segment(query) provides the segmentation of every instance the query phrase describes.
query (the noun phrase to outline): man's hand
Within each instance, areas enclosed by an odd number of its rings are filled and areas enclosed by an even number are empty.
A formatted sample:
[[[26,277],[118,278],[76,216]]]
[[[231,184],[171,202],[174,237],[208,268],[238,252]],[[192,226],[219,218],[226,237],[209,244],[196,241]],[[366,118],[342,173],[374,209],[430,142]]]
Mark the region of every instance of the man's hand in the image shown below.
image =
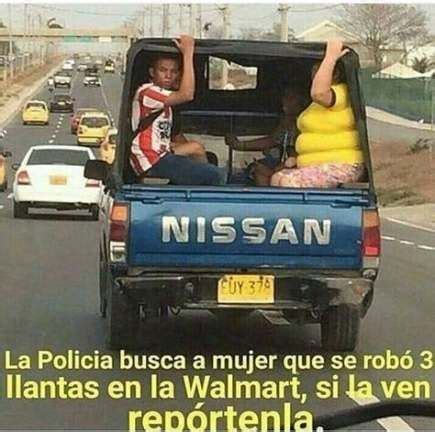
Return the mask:
[[[336,61],[343,56],[349,52],[349,49],[343,49],[343,42],[339,39],[332,39],[327,42],[327,45],[325,57],[332,59]]]
[[[184,34],[179,37],[179,39],[173,39],[174,42],[177,47],[183,55],[189,54],[193,54],[195,42],[193,37]]]
[[[285,160],[284,165],[285,168],[293,168],[297,165],[296,158],[291,156],[292,157],[289,157]]]

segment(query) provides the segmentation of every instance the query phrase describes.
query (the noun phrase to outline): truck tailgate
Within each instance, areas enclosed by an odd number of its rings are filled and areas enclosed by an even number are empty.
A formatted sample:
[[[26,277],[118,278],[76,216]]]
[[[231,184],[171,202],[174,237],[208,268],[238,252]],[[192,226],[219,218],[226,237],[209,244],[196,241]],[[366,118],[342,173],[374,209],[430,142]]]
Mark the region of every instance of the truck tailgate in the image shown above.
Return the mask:
[[[268,268],[303,269],[358,269],[361,265],[362,211],[369,206],[369,194],[362,190],[304,191],[276,189],[228,189],[223,190],[209,189],[145,188],[131,185],[124,193],[124,199],[130,203],[130,227],[128,261],[130,266],[169,268]]]

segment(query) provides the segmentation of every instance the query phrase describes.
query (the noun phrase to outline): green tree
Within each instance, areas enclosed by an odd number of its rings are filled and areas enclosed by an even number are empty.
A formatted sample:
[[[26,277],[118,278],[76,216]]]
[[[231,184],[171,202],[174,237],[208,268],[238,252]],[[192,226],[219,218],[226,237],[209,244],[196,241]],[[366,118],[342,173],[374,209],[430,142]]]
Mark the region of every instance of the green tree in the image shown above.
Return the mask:
[[[421,57],[423,58],[414,58],[412,62],[412,68],[416,71],[420,73],[424,73],[428,71],[431,65],[431,61],[426,57]]]

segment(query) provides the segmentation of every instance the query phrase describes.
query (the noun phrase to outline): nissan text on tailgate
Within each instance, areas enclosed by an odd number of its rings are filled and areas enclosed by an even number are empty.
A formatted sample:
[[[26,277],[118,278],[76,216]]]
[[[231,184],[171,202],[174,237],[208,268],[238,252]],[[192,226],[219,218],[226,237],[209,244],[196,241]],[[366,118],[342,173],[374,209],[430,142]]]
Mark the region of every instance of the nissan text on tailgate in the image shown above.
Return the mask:
[[[280,101],[285,80],[293,80],[309,99],[312,66],[324,57],[325,44],[219,40],[201,40],[196,43],[194,59],[196,77],[195,98],[178,109],[183,132],[202,142],[208,151],[213,153],[228,182],[223,186],[189,186],[171,185],[164,179],[150,177],[141,182],[136,181],[128,162],[134,133],[131,127],[132,99],[139,86],[149,81],[148,70],[153,58],[161,52],[177,54],[177,50],[170,39],[142,39],[131,45],[128,55],[119,122],[120,132],[114,165],[108,166],[104,161],[88,161],[85,176],[104,181],[107,193],[104,200],[100,247],[100,309],[106,321],[108,347],[134,349],[142,346],[147,319],[165,319],[169,310],[208,310],[222,317],[241,318],[256,310],[280,311],[289,322],[301,324],[320,323],[322,347],[329,350],[352,350],[357,346],[360,324],[372,302],[380,255],[380,231],[367,134],[365,109],[360,91],[358,57],[352,49],[341,60],[366,170],[362,181],[327,189],[254,186],[244,166],[260,155],[237,151],[225,142],[225,136],[236,135],[243,138],[269,135],[278,124],[282,114]],[[226,74],[231,85],[219,85]]]

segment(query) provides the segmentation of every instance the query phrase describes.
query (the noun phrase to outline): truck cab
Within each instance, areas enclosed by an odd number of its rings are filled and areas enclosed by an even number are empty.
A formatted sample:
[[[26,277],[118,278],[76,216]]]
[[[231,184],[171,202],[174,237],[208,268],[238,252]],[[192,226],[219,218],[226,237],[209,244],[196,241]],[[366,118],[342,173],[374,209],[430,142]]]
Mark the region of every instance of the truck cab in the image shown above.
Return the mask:
[[[233,40],[200,40],[195,47],[196,90],[194,100],[178,108],[183,133],[198,139],[215,155],[219,166],[226,172],[227,183],[223,186],[175,186],[160,178],[148,178],[146,182],[138,183],[128,162],[134,132],[131,128],[131,104],[137,88],[149,80],[148,68],[157,53],[178,53],[170,39],[142,39],[133,44],[128,53],[119,122],[119,137],[114,163],[110,166],[102,161],[89,161],[85,171],[87,177],[104,181],[107,193],[102,210],[100,248],[100,310],[107,323],[107,343],[112,349],[141,347],[144,339],[141,317],[164,319],[170,309],[208,310],[222,317],[242,318],[255,310],[279,310],[288,321],[301,324],[316,323],[321,326],[321,347],[331,350],[352,350],[357,346],[360,324],[372,302],[380,255],[380,239],[379,222],[367,134],[365,110],[358,79],[359,62],[357,54],[351,50],[342,60],[366,170],[364,178],[360,183],[342,184],[333,189],[309,189],[258,187],[247,182],[239,175],[253,154],[240,154],[225,143],[225,136],[231,133],[245,138],[266,135],[278,124],[281,114],[280,95],[288,80],[296,80],[308,101],[312,66],[324,57],[325,43],[287,43]]]

